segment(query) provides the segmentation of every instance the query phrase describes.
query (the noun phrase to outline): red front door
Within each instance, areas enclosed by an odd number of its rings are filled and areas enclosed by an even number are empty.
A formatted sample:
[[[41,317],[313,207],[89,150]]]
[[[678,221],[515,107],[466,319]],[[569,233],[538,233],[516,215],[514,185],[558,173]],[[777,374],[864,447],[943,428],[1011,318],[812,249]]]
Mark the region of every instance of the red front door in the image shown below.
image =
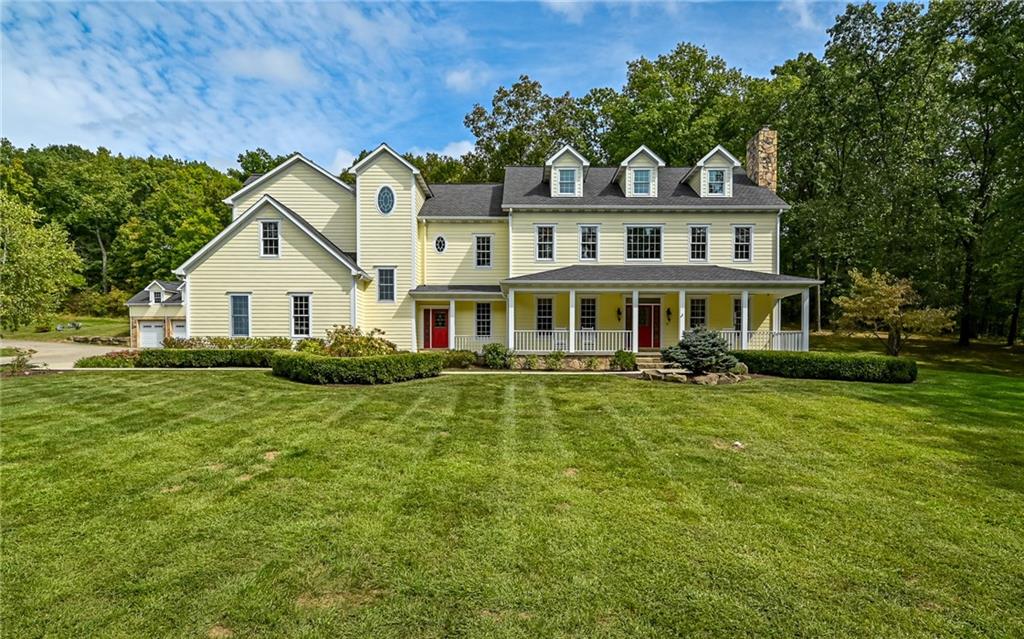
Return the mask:
[[[638,344],[639,348],[660,348],[660,304],[639,304],[638,331]],[[627,305],[627,330],[631,329],[632,325],[632,305]]]
[[[425,309],[425,348],[442,349],[448,348],[448,309]]]

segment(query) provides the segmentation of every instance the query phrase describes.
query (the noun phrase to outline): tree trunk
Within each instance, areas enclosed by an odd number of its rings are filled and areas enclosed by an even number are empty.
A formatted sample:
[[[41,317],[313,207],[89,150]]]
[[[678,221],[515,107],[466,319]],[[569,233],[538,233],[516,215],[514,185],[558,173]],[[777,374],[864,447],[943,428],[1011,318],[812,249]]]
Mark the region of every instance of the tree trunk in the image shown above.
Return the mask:
[[[98,227],[95,231],[98,244],[101,254],[101,289],[104,293],[108,292],[108,280],[107,276],[108,260],[107,252],[101,235]]]
[[[889,355],[898,357],[902,349],[902,335],[900,329],[890,328],[887,338],[886,347]]]
[[[973,292],[975,261],[974,251],[975,247],[975,240],[971,236],[963,240],[965,255],[964,272],[962,285],[960,326],[958,343],[962,346],[968,346],[972,335],[972,313],[971,306],[973,299]]]
[[[1007,339],[1007,346],[1014,346],[1019,330],[1019,325],[1022,302],[1022,296],[1024,296],[1024,284],[1019,284],[1016,290]]]

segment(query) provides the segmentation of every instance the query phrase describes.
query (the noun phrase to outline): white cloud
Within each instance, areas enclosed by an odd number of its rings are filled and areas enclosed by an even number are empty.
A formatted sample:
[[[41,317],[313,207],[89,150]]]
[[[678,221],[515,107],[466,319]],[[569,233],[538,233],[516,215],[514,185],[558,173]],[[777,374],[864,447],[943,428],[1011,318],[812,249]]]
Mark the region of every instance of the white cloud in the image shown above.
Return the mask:
[[[812,0],[783,0],[779,5],[779,10],[791,14],[794,19],[796,26],[802,29],[813,31],[819,31],[823,29],[822,25],[818,22],[812,11]]]
[[[315,76],[305,65],[300,54],[296,51],[277,48],[267,49],[237,49],[226,51],[221,54],[221,65],[224,70],[235,77],[246,79],[257,79],[284,85],[307,86],[314,84]]]
[[[589,4],[580,0],[542,0],[542,4],[548,9],[555,13],[560,15],[572,24],[582,24],[585,15],[589,9]]]
[[[468,93],[478,89],[488,84],[492,75],[487,68],[477,65],[472,65],[456,69],[449,70],[444,77],[445,86],[459,93]]]
[[[461,140],[447,143],[443,148],[439,149],[414,147],[409,151],[418,155],[424,155],[428,153],[433,153],[457,158],[473,150],[474,146],[473,142],[469,140]]]
[[[341,148],[337,149],[331,162],[328,166],[328,168],[333,174],[338,175],[352,166],[355,160],[356,154],[346,149]]]

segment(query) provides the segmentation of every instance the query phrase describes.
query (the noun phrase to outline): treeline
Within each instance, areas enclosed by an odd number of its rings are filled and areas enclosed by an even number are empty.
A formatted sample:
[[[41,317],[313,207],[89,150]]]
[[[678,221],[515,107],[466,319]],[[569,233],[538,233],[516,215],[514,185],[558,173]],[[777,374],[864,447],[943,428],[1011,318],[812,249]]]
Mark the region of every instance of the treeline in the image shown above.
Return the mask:
[[[541,164],[555,146],[570,142],[595,164],[616,163],[644,143],[672,165],[689,165],[720,142],[739,156],[756,128],[766,123],[780,131],[779,193],[794,206],[783,218],[783,271],[825,279],[821,300],[826,324],[832,312],[831,299],[849,289],[849,271],[877,269],[913,279],[929,305],[958,308],[961,340],[984,334],[1017,334],[1024,277],[1024,188],[1020,162],[1024,145],[1024,6],[1019,2],[989,3],[939,2],[925,10],[916,4],[850,5],[829,30],[830,39],[821,58],[805,53],[776,67],[770,78],[750,77],[697,46],[683,43],[664,56],[627,62],[627,81],[621,89],[597,88],[582,96],[548,95],[539,83],[525,76],[509,87],[498,87],[489,106],[477,105],[464,119],[476,142],[473,151],[461,157],[407,155],[431,183],[501,181],[505,165]],[[265,172],[285,159],[260,149],[239,154],[239,167],[224,174],[206,165],[169,158],[127,158],[70,146],[18,149],[4,141],[0,154],[3,188],[69,230],[91,288],[135,290],[156,276],[163,277],[228,223],[231,214],[221,202],[248,174]]]

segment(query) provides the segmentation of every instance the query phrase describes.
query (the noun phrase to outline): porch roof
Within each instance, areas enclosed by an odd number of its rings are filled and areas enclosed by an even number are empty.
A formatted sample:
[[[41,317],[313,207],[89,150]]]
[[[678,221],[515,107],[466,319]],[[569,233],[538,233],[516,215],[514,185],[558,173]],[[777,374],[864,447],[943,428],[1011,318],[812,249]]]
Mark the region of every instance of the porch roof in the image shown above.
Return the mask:
[[[819,284],[819,280],[783,274],[775,274],[710,265],[651,265],[628,264],[624,265],[575,265],[501,280],[503,285],[530,284],[598,284],[659,285],[769,285],[779,285],[803,287]]]
[[[419,285],[409,293],[415,298],[436,298],[473,297],[477,298],[488,297],[500,298],[502,296],[501,287],[497,285],[469,284],[465,285]]]

